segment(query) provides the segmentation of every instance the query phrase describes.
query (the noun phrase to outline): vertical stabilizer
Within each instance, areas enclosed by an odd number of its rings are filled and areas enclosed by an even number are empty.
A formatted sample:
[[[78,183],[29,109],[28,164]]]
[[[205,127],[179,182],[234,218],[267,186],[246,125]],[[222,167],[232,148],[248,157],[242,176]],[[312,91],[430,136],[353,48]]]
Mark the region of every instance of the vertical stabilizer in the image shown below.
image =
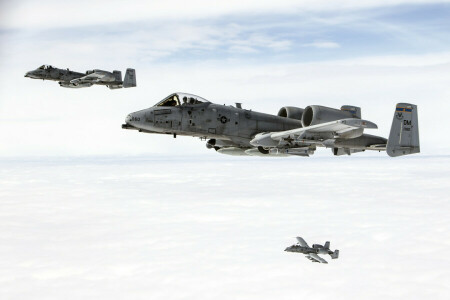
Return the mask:
[[[395,112],[386,149],[388,155],[393,157],[417,153],[420,153],[419,133],[418,118],[417,106],[409,103],[397,103]]]
[[[339,256],[339,250],[336,250],[330,255],[332,259],[337,259]]]
[[[135,69],[128,68],[126,71],[126,72],[123,83],[123,87],[126,88],[132,87],[136,87],[136,76]]]
[[[116,82],[122,82],[122,78],[121,71],[115,70],[113,72],[114,77]]]
[[[328,240],[326,243],[325,241],[324,247],[325,249],[329,249],[330,247],[330,243]]]

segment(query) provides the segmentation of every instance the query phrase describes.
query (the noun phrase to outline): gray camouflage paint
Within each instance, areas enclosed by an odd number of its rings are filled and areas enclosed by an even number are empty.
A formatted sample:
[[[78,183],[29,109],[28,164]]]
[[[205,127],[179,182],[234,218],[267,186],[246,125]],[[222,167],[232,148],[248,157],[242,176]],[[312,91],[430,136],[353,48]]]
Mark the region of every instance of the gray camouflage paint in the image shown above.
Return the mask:
[[[135,87],[136,85],[135,69],[127,69],[126,75],[124,81],[122,81],[122,76],[120,71],[115,71],[111,72],[95,69],[85,73],[75,72],[68,69],[61,69],[48,65],[42,65],[42,66],[34,70],[28,72],[24,75],[29,78],[46,80],[57,81],[61,87],[74,88],[78,88],[89,87],[93,85],[104,85],[111,89],[116,89],[124,87]]]
[[[237,107],[215,104],[195,95],[183,93],[173,93],[152,107],[131,113],[127,116],[122,128],[136,130],[140,132],[166,134],[198,137],[207,140],[207,148],[216,150],[220,153],[229,155],[286,156],[308,156],[314,153],[317,146],[331,148],[334,155],[346,155],[367,150],[385,151],[387,146],[387,139],[377,136],[363,133],[363,128],[352,129],[340,135],[332,130],[317,132],[317,126],[338,120],[343,120],[340,124],[330,126],[346,126],[354,121],[376,128],[376,125],[368,121],[360,120],[361,114],[360,108],[348,106],[343,106],[340,110],[317,106],[311,106],[304,109],[292,107],[283,107],[277,115],[271,115],[240,108],[240,103]],[[302,119],[302,114],[307,116],[311,128],[316,127],[314,131],[303,130],[302,134],[292,135],[284,133],[301,128],[305,125],[305,118]],[[408,139],[416,141],[418,150],[418,133],[410,132],[414,137]],[[394,117],[394,121],[391,133],[399,130]],[[274,136],[281,134],[287,135],[286,137],[275,139]],[[392,143],[391,148],[398,147],[397,143]],[[313,111],[321,112],[314,116]],[[410,146],[404,143],[403,148]],[[310,110],[308,114],[302,112]],[[387,152],[391,156],[392,151]],[[409,154],[407,150],[403,154]],[[303,128],[308,129],[309,125]]]

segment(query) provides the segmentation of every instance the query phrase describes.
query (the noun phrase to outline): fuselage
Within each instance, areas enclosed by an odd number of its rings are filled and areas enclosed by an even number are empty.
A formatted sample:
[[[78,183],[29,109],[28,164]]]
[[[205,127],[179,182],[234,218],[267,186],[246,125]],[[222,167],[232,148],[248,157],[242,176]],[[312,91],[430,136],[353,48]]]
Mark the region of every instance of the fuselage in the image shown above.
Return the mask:
[[[126,123],[123,127],[129,129],[136,129],[144,132],[180,135],[201,137],[231,142],[230,146],[233,145],[239,147],[252,147],[249,142],[257,133],[275,131],[283,131],[301,127],[301,121],[253,111],[235,107],[216,104],[207,101],[200,97],[188,94],[177,93],[171,95],[152,107],[129,114],[126,118]]]
[[[294,252],[306,254],[313,253],[318,253],[317,249],[314,249],[309,247],[305,247],[298,245],[293,245],[291,246],[286,248],[285,251],[290,252]]]
[[[27,72],[25,75],[25,77],[36,79],[50,80],[64,82],[70,82],[71,80],[85,76],[85,74],[68,70],[69,69],[63,69],[55,68],[51,66],[42,66],[34,70]]]
[[[326,248],[325,248],[321,245],[314,244],[313,247],[306,247],[296,244],[286,248],[285,251],[290,252],[296,252],[306,254],[312,253],[319,254],[332,254],[333,252]]]

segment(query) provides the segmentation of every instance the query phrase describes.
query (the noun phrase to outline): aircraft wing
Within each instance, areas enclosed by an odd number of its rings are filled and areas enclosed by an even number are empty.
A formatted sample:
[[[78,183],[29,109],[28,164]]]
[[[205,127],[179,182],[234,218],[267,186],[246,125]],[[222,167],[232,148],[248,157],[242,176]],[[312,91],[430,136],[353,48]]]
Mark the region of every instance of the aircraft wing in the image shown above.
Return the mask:
[[[327,264],[327,261],[322,258],[316,254],[315,253],[311,253],[306,256],[306,257],[311,260],[315,262],[317,262]]]
[[[305,132],[317,133],[324,132],[334,132],[339,135],[349,131],[362,128],[365,129],[377,129],[377,125],[375,123],[365,120],[351,118],[328,122],[307,127],[299,128],[285,131],[277,132],[271,134],[271,139],[281,141],[279,140],[293,136],[299,136]]]
[[[296,237],[297,240],[299,244],[303,247],[309,247],[305,240],[301,237]]]

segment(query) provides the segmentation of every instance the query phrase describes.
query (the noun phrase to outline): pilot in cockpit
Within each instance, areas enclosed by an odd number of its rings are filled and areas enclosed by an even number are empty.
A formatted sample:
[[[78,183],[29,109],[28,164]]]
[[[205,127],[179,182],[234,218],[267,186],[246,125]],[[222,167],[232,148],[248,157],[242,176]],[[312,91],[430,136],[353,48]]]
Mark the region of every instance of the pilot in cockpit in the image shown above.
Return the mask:
[[[201,102],[194,98],[193,97],[189,97],[189,98],[185,96],[183,98],[183,105],[189,104],[193,105],[194,104],[202,103]]]
[[[54,68],[50,65],[43,65],[37,69],[46,70],[50,70]]]

